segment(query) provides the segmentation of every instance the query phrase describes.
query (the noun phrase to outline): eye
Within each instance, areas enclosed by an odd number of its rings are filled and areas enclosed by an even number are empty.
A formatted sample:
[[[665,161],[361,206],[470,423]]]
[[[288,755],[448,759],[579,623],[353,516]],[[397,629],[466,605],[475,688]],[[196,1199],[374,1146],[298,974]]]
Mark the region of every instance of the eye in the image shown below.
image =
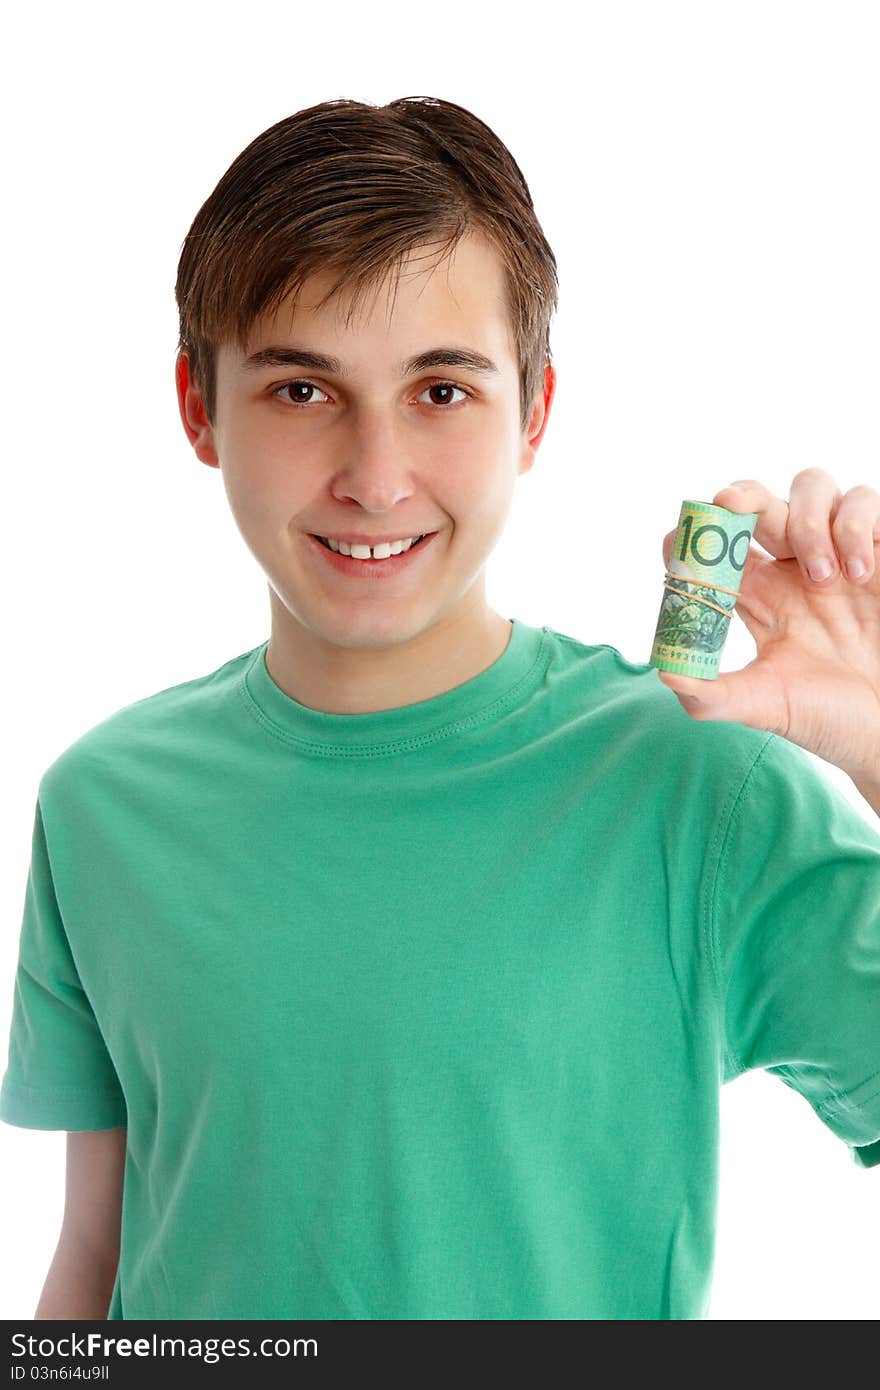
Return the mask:
[[[432,383],[423,390],[422,395],[425,391],[444,390],[460,391],[466,397],[471,396],[471,392],[449,381],[438,381]],[[454,402],[451,404],[460,404],[460,402]],[[447,408],[448,405],[441,408]]]
[[[306,380],[296,380],[284,383],[272,392],[273,396],[279,396],[280,392],[293,388],[304,388],[309,391],[320,391],[321,388]],[[311,404],[311,401],[288,401],[286,403],[298,408]]]
[[[318,391],[323,395],[327,395],[313,383],[304,379],[298,379],[284,383],[272,391],[272,395],[285,400],[285,403],[296,408],[303,408],[314,403],[310,400],[293,400],[281,396],[281,393],[288,390],[301,389],[312,392]],[[450,381],[436,381],[423,388],[422,394],[428,391],[442,390],[447,391],[458,391],[465,397],[472,397],[472,392]],[[449,408],[449,402],[439,406],[434,402],[435,407],[444,410]],[[456,406],[462,402],[450,402]]]

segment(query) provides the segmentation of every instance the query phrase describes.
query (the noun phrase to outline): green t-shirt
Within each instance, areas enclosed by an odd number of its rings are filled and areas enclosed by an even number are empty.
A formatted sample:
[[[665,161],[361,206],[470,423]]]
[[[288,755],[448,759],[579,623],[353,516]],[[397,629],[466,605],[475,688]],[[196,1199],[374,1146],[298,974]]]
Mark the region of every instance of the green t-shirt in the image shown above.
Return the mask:
[[[618,651],[515,620],[507,649],[479,675],[432,699],[363,715],[330,714],[293,701],[267,674],[264,643],[213,671],[128,705],[88,731],[48,766],[39,787],[0,1119],[27,1128],[77,1130],[128,1126],[120,1260],[110,1319],[699,1319],[707,1316],[715,1240],[720,1084],[760,1067],[800,1093],[861,1166],[880,1164],[880,835],[797,745],[739,724],[691,720],[651,667],[628,662]]]

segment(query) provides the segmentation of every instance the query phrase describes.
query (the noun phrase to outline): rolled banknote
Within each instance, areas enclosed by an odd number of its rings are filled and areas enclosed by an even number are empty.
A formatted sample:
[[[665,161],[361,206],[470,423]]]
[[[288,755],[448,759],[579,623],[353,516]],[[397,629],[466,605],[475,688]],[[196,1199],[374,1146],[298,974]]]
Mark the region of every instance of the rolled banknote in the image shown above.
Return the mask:
[[[664,583],[664,593],[648,665],[668,671],[707,679],[717,679],[720,659],[740,585],[742,574],[758,514],[734,512],[710,503],[685,499],[682,504]]]

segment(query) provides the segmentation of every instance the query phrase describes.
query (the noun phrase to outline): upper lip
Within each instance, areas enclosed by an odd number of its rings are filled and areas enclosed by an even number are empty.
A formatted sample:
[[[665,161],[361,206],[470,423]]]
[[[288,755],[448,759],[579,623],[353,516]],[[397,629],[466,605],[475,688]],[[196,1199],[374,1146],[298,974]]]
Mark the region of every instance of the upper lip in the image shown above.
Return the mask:
[[[397,533],[384,537],[355,534],[311,533],[326,538],[347,543],[351,545],[358,544],[373,546],[398,540],[413,538],[432,533],[429,531],[423,532],[417,530],[404,533]]]

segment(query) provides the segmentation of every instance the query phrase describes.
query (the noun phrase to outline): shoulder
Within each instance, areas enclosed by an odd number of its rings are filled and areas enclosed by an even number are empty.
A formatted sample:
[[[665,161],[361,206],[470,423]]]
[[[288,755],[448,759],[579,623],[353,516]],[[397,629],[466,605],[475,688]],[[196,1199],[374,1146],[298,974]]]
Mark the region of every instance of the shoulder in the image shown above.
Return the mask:
[[[123,706],[87,729],[57,755],[45,769],[39,783],[39,798],[42,803],[104,774],[122,776],[135,765],[143,767],[144,761],[163,757],[176,748],[184,751],[208,731],[236,697],[236,687],[247,664],[259,648],[254,648],[233,658],[211,671],[162,688]]]
[[[880,840],[873,817],[866,817],[838,787],[838,771],[783,735],[728,720],[693,719],[683,708],[674,693],[660,682],[656,668],[627,660],[616,647],[606,644],[590,647],[563,637],[584,677],[592,664],[601,698],[612,712],[617,741],[633,753],[633,765],[639,768],[647,802],[652,788],[662,796],[670,816],[706,818],[711,842],[718,847],[734,833],[743,838],[746,823],[756,855],[782,835],[806,833],[807,827],[820,838],[834,833],[875,849]]]
[[[766,756],[769,748],[786,742],[773,734],[731,721],[697,721],[688,715],[673,692],[660,681],[656,667],[627,659],[616,646],[606,643],[589,644],[549,628],[545,631],[551,649],[547,675],[565,690],[571,716],[581,709],[585,720],[598,721],[623,754],[641,764],[647,778],[662,768],[671,792],[684,781],[696,780],[721,783],[727,790],[732,783],[742,784],[756,762]],[[804,753],[793,745],[785,745],[795,758]],[[776,755],[784,764],[789,754],[784,750]]]

